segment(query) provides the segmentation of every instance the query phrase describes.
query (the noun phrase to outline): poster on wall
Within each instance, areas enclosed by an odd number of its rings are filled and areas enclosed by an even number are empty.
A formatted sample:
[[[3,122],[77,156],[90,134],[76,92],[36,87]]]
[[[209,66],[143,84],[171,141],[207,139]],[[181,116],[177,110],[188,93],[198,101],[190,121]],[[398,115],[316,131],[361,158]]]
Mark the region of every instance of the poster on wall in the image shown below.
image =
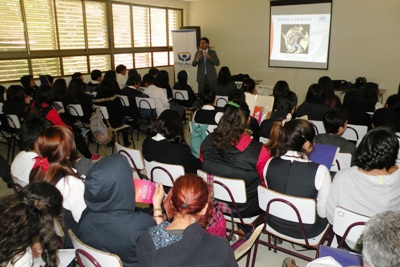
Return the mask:
[[[192,66],[192,62],[197,51],[196,38],[196,30],[172,30],[173,47],[174,61],[175,76],[177,76],[180,71],[185,70],[188,74],[188,83],[192,88],[196,93],[198,89],[196,81],[196,77],[197,69]]]
[[[307,4],[302,1],[281,1],[271,2],[270,39],[269,67],[290,67],[303,68],[326,69],[328,68],[331,15],[331,1],[319,0],[321,1],[309,1]]]

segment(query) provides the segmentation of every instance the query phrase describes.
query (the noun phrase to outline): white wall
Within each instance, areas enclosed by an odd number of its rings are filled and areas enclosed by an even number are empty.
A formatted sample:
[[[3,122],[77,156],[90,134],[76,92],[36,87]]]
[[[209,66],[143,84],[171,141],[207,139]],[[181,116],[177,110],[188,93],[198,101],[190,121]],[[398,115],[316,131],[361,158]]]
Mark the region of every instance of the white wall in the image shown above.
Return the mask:
[[[188,24],[201,26],[201,35],[209,38],[211,44],[217,52],[221,62],[220,66],[228,66],[233,74],[240,73],[248,73],[251,77],[262,79],[262,84],[273,85],[279,80],[286,80],[299,97],[299,102],[303,101],[309,85],[315,82],[322,76],[329,76],[333,79],[343,79],[354,83],[356,77],[363,76],[369,81],[384,84],[387,90],[384,99],[396,92],[400,81],[400,37],[398,28],[400,24],[400,0],[333,0],[329,66],[327,70],[320,70],[281,68],[268,68],[269,30],[269,22],[270,2],[266,0],[252,0],[248,1],[240,0],[204,0],[195,2],[190,2]]]

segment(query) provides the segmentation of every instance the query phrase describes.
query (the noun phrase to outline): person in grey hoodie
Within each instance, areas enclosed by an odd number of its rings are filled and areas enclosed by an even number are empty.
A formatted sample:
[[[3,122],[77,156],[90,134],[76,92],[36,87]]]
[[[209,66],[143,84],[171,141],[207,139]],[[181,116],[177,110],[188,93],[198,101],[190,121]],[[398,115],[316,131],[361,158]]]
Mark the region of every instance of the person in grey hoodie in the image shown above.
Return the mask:
[[[155,220],[149,215],[135,210],[135,193],[131,167],[125,157],[119,154],[112,154],[95,164],[91,169],[85,180],[85,191],[84,196],[87,208],[83,213],[79,225],[79,238],[86,244],[100,250],[117,254],[122,260],[124,267],[136,267],[138,262],[136,251],[138,238],[142,234],[150,227],[156,225]],[[156,194],[161,191],[161,197],[155,201],[153,197],[154,210],[157,210],[156,206],[161,208],[161,202],[164,195],[163,189],[160,191],[156,189]]]

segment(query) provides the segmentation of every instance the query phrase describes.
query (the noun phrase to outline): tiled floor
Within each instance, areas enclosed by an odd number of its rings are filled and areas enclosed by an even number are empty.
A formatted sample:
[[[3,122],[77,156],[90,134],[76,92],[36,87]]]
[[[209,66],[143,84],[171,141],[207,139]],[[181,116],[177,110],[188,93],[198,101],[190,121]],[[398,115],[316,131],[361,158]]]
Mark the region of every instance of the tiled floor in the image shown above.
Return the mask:
[[[286,254],[281,252],[274,253],[273,251],[269,251],[265,246],[260,246],[258,250],[256,264],[255,266],[259,266],[278,267],[282,266],[282,261],[286,258],[290,256]],[[4,182],[0,181],[0,197],[8,195],[13,193],[12,189],[8,189]],[[135,145],[137,149],[141,150],[142,143],[146,136],[144,132],[140,132],[139,137],[139,141],[136,140],[136,136],[137,132],[135,130],[134,135],[135,141]],[[106,146],[101,146],[99,150],[99,154],[103,156],[110,155],[112,150]],[[306,261],[296,258],[295,258],[297,265],[301,267],[305,267],[307,265]],[[0,143],[0,154],[6,158],[6,146]],[[246,266],[246,257],[243,257],[238,263],[240,267]],[[189,127],[186,123],[185,128],[186,139],[189,143]],[[304,254],[308,256],[312,256],[315,255],[315,251],[305,251]],[[90,149],[94,154],[96,151],[96,144],[90,144]],[[284,242],[282,245],[289,249],[293,249],[290,243]],[[262,235],[261,238],[265,241],[266,236]],[[16,150],[15,154],[19,152]]]

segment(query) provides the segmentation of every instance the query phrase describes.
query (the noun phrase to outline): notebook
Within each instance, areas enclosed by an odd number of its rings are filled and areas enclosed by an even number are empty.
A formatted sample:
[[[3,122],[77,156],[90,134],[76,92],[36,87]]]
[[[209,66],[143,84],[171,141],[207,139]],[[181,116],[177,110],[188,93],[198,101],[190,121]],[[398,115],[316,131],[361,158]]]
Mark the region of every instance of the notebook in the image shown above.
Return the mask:
[[[336,159],[336,157],[340,150],[340,148],[335,146],[320,144],[315,144],[313,149],[312,151],[309,155],[309,159],[313,162],[324,165],[330,170],[332,166]]]

